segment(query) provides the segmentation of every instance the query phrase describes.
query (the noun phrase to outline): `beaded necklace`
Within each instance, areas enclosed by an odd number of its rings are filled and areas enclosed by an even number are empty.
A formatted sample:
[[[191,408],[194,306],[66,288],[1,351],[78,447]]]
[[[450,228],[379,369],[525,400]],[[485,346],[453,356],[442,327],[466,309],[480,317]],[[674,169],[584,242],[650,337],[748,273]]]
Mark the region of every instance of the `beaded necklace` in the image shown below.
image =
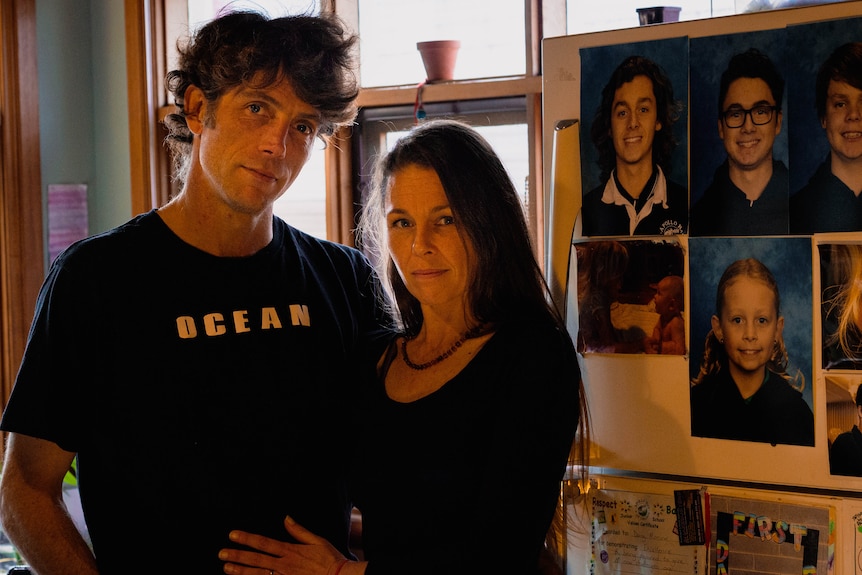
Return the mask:
[[[447,350],[428,362],[417,364],[411,361],[408,355],[407,348],[408,341],[412,341],[416,336],[404,336],[402,340],[401,347],[402,354],[405,364],[412,369],[417,370],[424,370],[441,362],[452,355],[463,345],[466,340],[480,336],[485,332],[485,326],[479,326],[468,331]]]

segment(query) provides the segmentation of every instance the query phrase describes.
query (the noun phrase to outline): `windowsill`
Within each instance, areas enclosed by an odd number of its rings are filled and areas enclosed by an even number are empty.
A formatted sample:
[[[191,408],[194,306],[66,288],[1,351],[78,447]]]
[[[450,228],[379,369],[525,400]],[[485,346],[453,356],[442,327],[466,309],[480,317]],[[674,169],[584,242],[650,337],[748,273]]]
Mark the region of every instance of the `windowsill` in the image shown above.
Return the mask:
[[[498,98],[542,93],[542,76],[513,76],[483,79],[463,80],[426,84],[423,89],[422,99],[424,103],[466,100]],[[361,89],[357,100],[358,106],[366,108],[388,106],[411,105],[415,102],[417,85],[404,85]],[[174,104],[159,107],[157,118],[159,122],[164,121],[166,115],[175,111]]]
[[[471,80],[456,80],[445,82],[426,84],[423,89],[422,99],[424,103],[447,101],[496,98],[541,93],[542,89],[542,76],[513,76]],[[361,88],[357,101],[358,105],[365,108],[386,106],[409,105],[415,103],[417,85],[404,85],[375,88]]]

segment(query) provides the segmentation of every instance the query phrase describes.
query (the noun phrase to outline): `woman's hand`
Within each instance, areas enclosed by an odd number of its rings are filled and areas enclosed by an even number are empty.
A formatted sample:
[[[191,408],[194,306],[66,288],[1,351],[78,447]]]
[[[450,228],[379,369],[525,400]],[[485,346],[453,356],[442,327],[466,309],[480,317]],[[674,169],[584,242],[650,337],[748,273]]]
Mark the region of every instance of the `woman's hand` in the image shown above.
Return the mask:
[[[222,549],[219,553],[219,558],[225,561],[224,572],[230,575],[347,575],[347,570],[342,569],[348,561],[338,550],[325,539],[307,530],[288,516],[284,522],[287,532],[300,543],[289,543],[242,531],[233,531],[228,535],[232,541],[252,549],[244,550],[230,548]],[[348,570],[354,573],[364,572],[364,568],[357,572],[354,565]]]

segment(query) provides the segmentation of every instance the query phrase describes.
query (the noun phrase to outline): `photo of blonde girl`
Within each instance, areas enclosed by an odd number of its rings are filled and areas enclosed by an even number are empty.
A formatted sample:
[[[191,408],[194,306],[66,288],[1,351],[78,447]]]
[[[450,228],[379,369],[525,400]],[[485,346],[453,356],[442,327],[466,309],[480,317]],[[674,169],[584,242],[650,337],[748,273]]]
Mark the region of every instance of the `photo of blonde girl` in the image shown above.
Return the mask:
[[[823,341],[823,369],[862,369],[862,244],[821,244],[819,248],[821,266]]]
[[[734,261],[723,272],[716,291],[714,314],[711,318],[711,329],[707,335],[699,371],[692,381],[691,398],[692,435],[696,436],[778,444],[814,446],[814,414],[800,392],[806,383],[800,370],[788,373],[789,358],[784,339],[785,320],[782,316],[778,284],[769,268],[757,259],[750,257]]]

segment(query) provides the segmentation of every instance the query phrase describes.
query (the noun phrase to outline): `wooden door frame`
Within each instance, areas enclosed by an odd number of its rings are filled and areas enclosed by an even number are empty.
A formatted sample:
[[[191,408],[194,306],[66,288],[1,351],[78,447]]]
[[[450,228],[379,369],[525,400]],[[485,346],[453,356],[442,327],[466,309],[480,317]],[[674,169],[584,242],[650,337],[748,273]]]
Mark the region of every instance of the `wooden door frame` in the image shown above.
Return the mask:
[[[2,112],[0,173],[2,177],[0,188],[0,374],[0,400],[5,408],[24,351],[39,289],[44,278],[45,259],[43,247],[42,193],[40,159],[35,0],[4,0],[0,5],[0,40],[2,44],[0,70],[0,108]]]
[[[180,2],[165,0],[124,0],[129,130],[132,217],[163,205],[168,201],[171,188],[169,159],[165,148],[161,143],[165,134],[159,118],[159,109],[167,103],[164,82],[167,59],[165,47],[166,22],[171,21]]]

